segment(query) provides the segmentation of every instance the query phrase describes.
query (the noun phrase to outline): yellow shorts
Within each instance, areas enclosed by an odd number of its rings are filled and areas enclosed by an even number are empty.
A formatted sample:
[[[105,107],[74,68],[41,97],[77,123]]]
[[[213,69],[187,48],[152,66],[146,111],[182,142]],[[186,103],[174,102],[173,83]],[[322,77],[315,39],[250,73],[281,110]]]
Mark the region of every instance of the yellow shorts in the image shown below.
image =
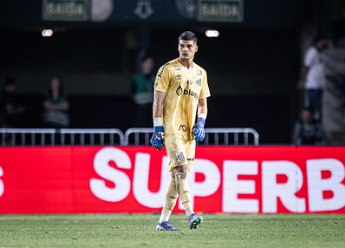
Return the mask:
[[[175,166],[176,167],[182,165],[188,165],[188,171],[192,171],[193,169],[196,143],[195,140],[183,135],[168,134],[164,136],[164,144],[169,160],[169,171],[173,171]]]

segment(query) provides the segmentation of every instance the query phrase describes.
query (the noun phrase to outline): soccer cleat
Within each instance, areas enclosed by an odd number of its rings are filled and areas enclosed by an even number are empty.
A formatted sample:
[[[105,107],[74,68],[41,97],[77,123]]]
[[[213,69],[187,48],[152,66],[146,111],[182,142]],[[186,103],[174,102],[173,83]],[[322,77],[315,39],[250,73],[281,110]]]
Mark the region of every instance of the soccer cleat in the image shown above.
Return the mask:
[[[199,224],[203,222],[203,218],[202,216],[198,216],[198,215],[194,213],[190,215],[188,219],[189,223],[189,228],[192,229],[197,229]]]
[[[169,221],[165,221],[161,223],[158,222],[157,224],[156,231],[181,231],[183,230],[173,227],[175,226],[170,225]]]

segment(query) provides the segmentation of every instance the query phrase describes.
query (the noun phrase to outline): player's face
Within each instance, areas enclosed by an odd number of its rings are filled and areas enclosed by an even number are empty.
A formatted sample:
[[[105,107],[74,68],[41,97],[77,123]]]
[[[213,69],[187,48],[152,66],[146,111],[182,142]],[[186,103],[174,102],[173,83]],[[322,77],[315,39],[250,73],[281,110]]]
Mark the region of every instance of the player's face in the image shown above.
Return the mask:
[[[179,55],[182,60],[186,60],[193,59],[195,54],[198,49],[198,47],[193,41],[189,40],[180,40],[178,46]]]

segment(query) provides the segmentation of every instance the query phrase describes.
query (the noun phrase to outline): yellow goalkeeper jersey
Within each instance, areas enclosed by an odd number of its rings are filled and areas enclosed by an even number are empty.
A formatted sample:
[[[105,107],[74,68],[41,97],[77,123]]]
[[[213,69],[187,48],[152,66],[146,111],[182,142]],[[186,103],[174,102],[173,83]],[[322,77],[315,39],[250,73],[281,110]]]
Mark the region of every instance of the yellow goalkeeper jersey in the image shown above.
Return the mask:
[[[210,96],[210,93],[207,81],[207,75],[205,70],[201,67],[194,63],[192,68],[188,69],[179,62],[177,58],[174,60],[170,61],[161,67],[158,71],[155,81],[154,88],[156,91],[165,92],[166,96],[163,105],[163,125],[165,134],[178,134],[186,136],[193,137],[191,131],[195,123],[198,101],[199,100]]]

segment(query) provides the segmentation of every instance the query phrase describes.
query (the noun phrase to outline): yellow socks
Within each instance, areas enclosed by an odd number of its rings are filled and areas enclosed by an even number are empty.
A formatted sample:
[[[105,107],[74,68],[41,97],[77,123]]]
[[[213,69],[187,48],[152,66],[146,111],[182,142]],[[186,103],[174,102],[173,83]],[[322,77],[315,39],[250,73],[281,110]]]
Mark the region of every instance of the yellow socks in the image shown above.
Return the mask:
[[[175,176],[176,186],[177,192],[179,196],[184,209],[192,209],[190,191],[187,179],[187,173],[176,173]]]
[[[170,215],[176,203],[178,195],[178,193],[176,189],[176,183],[174,178],[171,178],[171,179],[166,192],[164,204],[162,212],[163,214],[167,214]]]

